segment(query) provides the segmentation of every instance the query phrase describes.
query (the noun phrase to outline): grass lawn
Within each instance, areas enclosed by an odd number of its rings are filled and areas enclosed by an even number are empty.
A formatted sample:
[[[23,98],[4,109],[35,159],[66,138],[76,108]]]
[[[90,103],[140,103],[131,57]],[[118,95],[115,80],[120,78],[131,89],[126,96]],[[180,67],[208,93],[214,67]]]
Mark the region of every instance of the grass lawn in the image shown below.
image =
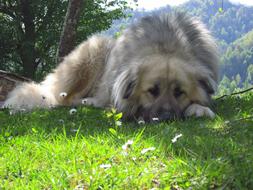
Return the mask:
[[[214,102],[214,109],[218,115],[215,120],[203,119],[190,119],[165,123],[139,125],[135,123],[120,123],[109,117],[105,111],[92,108],[79,107],[74,115],[69,113],[70,108],[58,108],[50,111],[40,110],[30,113],[10,115],[8,110],[0,111],[0,189],[127,189],[172,189],[176,190],[183,189],[253,189],[253,94],[248,94],[240,97],[230,97]],[[176,139],[173,137],[183,134]]]

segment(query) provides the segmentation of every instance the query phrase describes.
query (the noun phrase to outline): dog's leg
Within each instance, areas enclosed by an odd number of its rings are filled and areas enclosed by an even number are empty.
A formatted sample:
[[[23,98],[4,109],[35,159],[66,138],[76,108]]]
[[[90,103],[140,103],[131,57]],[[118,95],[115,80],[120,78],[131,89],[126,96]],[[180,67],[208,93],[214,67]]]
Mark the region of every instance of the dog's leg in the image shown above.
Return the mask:
[[[198,104],[191,104],[186,110],[184,114],[187,117],[191,116],[200,117],[205,117],[214,118],[215,116],[214,112],[208,107],[203,106]]]
[[[78,46],[74,51],[70,53],[58,67],[53,74],[53,93],[60,105],[74,105],[81,104],[80,98],[84,97],[88,95],[94,95],[90,93],[93,88],[95,83],[100,79],[104,71],[105,64],[107,55],[108,54],[113,43],[113,39],[102,37],[94,36],[89,39]],[[67,95],[63,97],[59,95],[64,92]],[[48,76],[49,82],[51,76]],[[47,80],[44,83],[46,86]]]

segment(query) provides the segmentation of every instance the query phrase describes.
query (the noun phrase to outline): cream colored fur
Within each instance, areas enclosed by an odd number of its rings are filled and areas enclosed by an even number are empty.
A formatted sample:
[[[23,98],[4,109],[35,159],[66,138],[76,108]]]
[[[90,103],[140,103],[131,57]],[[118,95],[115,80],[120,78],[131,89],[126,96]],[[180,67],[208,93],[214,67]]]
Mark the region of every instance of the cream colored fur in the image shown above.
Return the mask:
[[[22,109],[29,110],[37,107],[42,108],[50,108],[51,106],[66,105],[71,105],[79,102],[79,99],[85,96],[92,96],[99,80],[104,71],[107,56],[113,44],[113,39],[99,36],[93,36],[81,44],[73,51],[69,55],[65,57],[62,63],[50,74],[42,82],[37,84],[33,82],[31,83],[25,83],[15,88],[9,95],[3,106],[4,107],[9,107],[15,111]],[[59,95],[64,92],[68,95],[65,98]]]
[[[218,57],[216,44],[208,31],[200,21],[180,13],[174,13],[172,14],[156,15],[145,17],[125,30],[121,36],[115,40],[110,38],[94,35],[80,45],[67,56],[52,73],[47,76],[45,80],[38,84],[32,83],[25,83],[15,89],[10,94],[4,105],[15,110],[25,109],[30,110],[36,107],[48,108],[52,106],[65,105],[77,105],[82,104],[103,107],[114,106],[118,111],[123,112],[123,117],[131,119],[141,117],[150,121],[154,117],[158,117],[162,119],[170,119],[187,116],[205,116],[213,118],[214,114],[209,107],[211,96],[216,89],[218,78]],[[66,96],[60,96],[63,92]]]

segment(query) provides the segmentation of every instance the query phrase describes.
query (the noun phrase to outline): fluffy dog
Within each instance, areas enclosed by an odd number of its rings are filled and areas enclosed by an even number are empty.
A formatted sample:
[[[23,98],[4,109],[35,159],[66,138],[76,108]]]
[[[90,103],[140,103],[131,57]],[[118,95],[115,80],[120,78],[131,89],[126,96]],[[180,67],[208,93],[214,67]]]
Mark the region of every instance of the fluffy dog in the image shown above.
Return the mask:
[[[117,39],[95,35],[91,37],[86,41],[81,44],[68,55],[60,65],[39,84],[31,83],[25,83],[13,90],[3,106],[16,110],[23,109],[31,109],[37,107],[47,108],[51,106],[64,105],[76,105],[81,104],[92,105],[96,107],[103,107],[114,106],[119,112],[123,112],[124,117],[129,119],[138,118],[143,118],[148,121],[155,117],[164,120],[189,116],[205,116],[213,118],[215,115],[208,106],[210,102],[211,96],[216,90],[218,78],[218,61],[217,48],[215,43],[208,31],[201,22],[194,18],[189,17],[182,13],[173,13],[169,14],[155,15],[145,17],[125,30],[121,36]]]

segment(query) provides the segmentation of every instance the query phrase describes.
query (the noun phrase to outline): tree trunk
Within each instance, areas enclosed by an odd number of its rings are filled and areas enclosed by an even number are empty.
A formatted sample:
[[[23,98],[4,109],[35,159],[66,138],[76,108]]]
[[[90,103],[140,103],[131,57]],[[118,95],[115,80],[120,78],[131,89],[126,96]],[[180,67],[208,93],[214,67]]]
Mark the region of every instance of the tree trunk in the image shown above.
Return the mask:
[[[29,78],[34,78],[35,72],[36,72],[36,68],[35,59],[36,59],[35,54],[35,26],[34,21],[35,17],[31,5],[32,1],[30,0],[21,0],[20,2],[22,15],[23,17],[24,28],[24,32],[20,44],[21,44],[19,48],[19,54],[22,61],[24,72],[24,76],[28,77]]]
[[[76,33],[77,25],[79,18],[83,2],[83,0],[69,0],[68,8],[67,11],[65,19],[60,41],[58,49],[56,61],[58,63],[62,61],[64,56],[66,56],[73,49],[75,45]]]

